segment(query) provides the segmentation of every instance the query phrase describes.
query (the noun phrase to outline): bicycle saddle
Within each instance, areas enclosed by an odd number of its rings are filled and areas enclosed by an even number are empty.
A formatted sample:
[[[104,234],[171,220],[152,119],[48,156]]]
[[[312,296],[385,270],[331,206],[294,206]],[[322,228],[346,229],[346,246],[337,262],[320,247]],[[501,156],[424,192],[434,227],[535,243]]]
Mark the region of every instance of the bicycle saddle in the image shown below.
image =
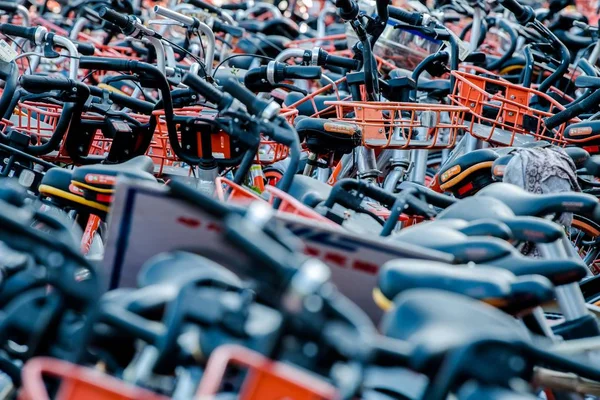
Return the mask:
[[[572,159],[577,169],[583,168],[587,162],[590,157],[590,153],[583,148],[574,146],[563,148],[563,149],[568,156]]]
[[[39,191],[42,196],[48,197],[61,206],[72,209],[91,213],[104,218],[109,209],[108,206],[99,202],[84,198],[83,190],[71,184],[73,174],[73,170],[56,167],[48,170],[42,179],[39,187]]]
[[[413,289],[403,293],[395,299],[393,308],[382,319],[381,330],[386,336],[406,341],[414,346],[410,366],[421,372],[434,372],[439,366],[440,359],[447,353],[475,341],[490,338],[512,342],[529,342],[529,333],[516,319],[493,307],[465,296],[433,289]]]
[[[490,197],[481,196],[479,197],[468,197],[450,206],[438,214],[436,219],[461,219],[467,221],[473,221],[484,218],[498,220],[502,221],[514,217],[514,214],[510,208],[501,201]]]
[[[596,155],[594,155],[589,158],[586,162],[585,169],[586,169],[586,173],[589,174],[596,176],[600,176],[600,156]]]
[[[74,170],[72,180],[73,185],[81,189],[101,193],[113,193],[118,174],[131,179],[150,181],[156,182],[156,178],[151,174],[154,172],[154,165],[152,159],[147,156],[139,156],[123,163],[117,164],[106,164],[90,165],[78,167]]]
[[[474,194],[478,191],[492,182],[490,171],[493,163],[499,157],[495,151],[487,149],[482,149],[470,152],[445,165],[438,173],[440,186],[441,190],[452,192],[456,197],[461,198],[470,196]]]
[[[332,186],[308,176],[302,175],[295,175],[291,185],[287,193],[292,196],[304,204],[310,207],[314,207],[319,203],[327,199],[331,192]]]
[[[593,154],[598,153],[599,151],[598,146],[600,143],[600,121],[584,121],[568,125],[565,129],[563,134],[565,139],[568,143],[583,145],[583,149]]]
[[[548,279],[553,285],[558,286],[565,285],[571,283],[578,282],[587,276],[588,272],[587,266],[582,260],[570,259],[572,258],[555,260],[532,258],[525,257],[518,253],[515,253],[507,257],[487,263],[492,266],[505,269],[517,276],[532,275],[539,275]]]
[[[542,217],[554,213],[572,212],[586,214],[592,214],[598,205],[598,199],[591,195],[572,192],[545,194],[533,194],[526,191],[518,186],[504,183],[493,183],[480,191],[476,196],[489,197],[499,200],[505,204],[513,211],[515,215]]]
[[[201,271],[206,271],[221,276],[227,275],[230,279],[236,279],[234,274],[229,270],[205,257],[195,254],[182,251],[176,251],[168,253],[164,253],[154,256],[143,265],[138,274],[137,280],[137,284],[140,288],[153,285],[168,284],[180,285],[186,283],[189,279],[190,275],[194,275]]]
[[[418,260],[403,259],[390,261],[383,265],[378,275],[378,285],[374,293],[374,298],[378,305],[385,310],[391,309],[392,301],[398,294],[411,289],[435,289],[463,295],[488,303],[504,310],[519,313],[549,301],[554,297],[554,288],[548,279],[537,277],[520,279],[507,270],[486,266],[479,266],[475,268],[470,268],[466,265],[453,266],[445,264]],[[529,301],[524,302],[525,294],[529,295],[525,298]]]
[[[350,153],[360,142],[359,136],[361,131],[358,125],[346,122],[337,121],[333,121],[326,119],[305,117],[294,124],[300,138],[304,138],[306,145],[310,151],[319,154],[335,151],[339,154]]]
[[[503,240],[495,238],[479,237],[470,237],[451,228],[440,226],[434,222],[428,224],[422,223],[409,228],[401,230],[389,238],[398,242],[413,244],[451,254],[453,255],[457,264],[461,264],[470,262],[483,263],[510,255],[513,251],[513,247]]]
[[[490,219],[484,219],[470,222],[458,219],[437,219],[434,221],[429,221],[423,222],[419,225],[434,224],[440,227],[446,227],[462,233],[468,236],[488,236],[506,240],[512,239],[512,233],[510,228],[503,222],[497,221]]]
[[[330,106],[324,103],[330,101],[337,101],[338,97],[335,95],[318,95],[314,97],[314,104],[310,101],[305,101],[301,104],[296,107],[300,115],[305,116],[312,116],[317,112],[325,110]],[[285,98],[283,105],[285,106],[289,106],[301,100],[305,99],[305,97],[302,93],[294,92],[290,92]],[[334,113],[334,110],[331,111]]]
[[[583,88],[598,89],[600,88],[600,77],[585,75],[581,75],[583,76],[578,76],[575,81],[575,86],[579,88]]]

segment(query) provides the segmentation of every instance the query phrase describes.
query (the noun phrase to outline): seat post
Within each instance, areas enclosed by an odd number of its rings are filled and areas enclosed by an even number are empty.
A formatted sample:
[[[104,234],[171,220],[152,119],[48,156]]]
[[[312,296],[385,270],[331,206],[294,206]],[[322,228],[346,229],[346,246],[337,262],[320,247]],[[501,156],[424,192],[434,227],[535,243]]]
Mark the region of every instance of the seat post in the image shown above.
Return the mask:
[[[589,314],[587,310],[585,300],[578,283],[574,282],[569,284],[556,287],[556,294],[559,305],[564,317],[568,321],[575,320],[586,316]],[[548,259],[565,259],[570,258],[568,254],[561,236],[561,238],[552,243],[542,243],[536,244],[543,258]]]

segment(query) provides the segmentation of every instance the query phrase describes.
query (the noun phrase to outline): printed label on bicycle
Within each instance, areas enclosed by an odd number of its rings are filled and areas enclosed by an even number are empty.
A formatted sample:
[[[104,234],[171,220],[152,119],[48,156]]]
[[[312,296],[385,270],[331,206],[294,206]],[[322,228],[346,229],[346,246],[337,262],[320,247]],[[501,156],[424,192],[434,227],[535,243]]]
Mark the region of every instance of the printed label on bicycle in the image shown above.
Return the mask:
[[[17,56],[17,52],[14,50],[12,48],[6,41],[2,40],[0,40],[0,61],[3,62],[8,63],[13,61]]]
[[[569,136],[581,136],[588,135],[593,132],[592,131],[592,127],[576,127],[569,129]]]
[[[339,122],[327,122],[323,124],[325,131],[329,132],[345,134],[351,136],[357,132],[358,128],[355,124],[351,124]]]

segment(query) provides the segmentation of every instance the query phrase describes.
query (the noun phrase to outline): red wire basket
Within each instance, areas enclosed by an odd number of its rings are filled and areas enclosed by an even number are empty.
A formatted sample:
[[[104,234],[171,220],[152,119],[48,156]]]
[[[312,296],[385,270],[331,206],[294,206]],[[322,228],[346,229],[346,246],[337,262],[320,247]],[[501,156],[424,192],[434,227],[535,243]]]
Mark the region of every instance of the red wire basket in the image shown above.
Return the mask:
[[[197,400],[211,398],[218,393],[230,367],[244,368],[248,370],[239,394],[239,400],[279,400],[283,399],[304,400],[333,400],[339,398],[336,388],[314,375],[291,365],[271,360],[257,352],[238,345],[223,345],[215,350],[210,357],[206,367],[205,372],[196,394]]]
[[[349,122],[357,126],[363,146],[375,149],[448,149],[455,145],[458,133],[465,128],[464,122],[465,114],[469,111],[468,107],[451,105],[385,102],[334,101],[325,103],[335,106],[337,117],[335,121]]]
[[[343,77],[334,82],[322,87],[301,99],[292,104],[287,105],[287,109],[296,109],[303,104],[307,103],[311,104],[313,113],[311,117],[325,117],[334,114],[335,110],[334,106],[329,106],[320,110],[315,101],[316,96],[324,95],[331,91],[333,91],[337,98],[337,100],[344,100],[347,98],[340,98],[338,87],[341,84],[346,81],[346,77]]]
[[[138,387],[132,386],[120,380],[97,371],[56,359],[44,357],[38,357],[28,361],[22,369],[22,387],[19,396],[19,400],[51,400],[43,379],[46,375],[61,379],[60,387],[57,394],[53,399],[58,400],[168,400],[168,398]]]
[[[563,106],[549,96],[533,89],[523,87],[496,77],[480,76],[461,71],[453,71],[452,74],[456,79],[451,99],[453,103],[469,108],[471,120],[468,130],[470,134],[478,139],[500,146],[510,146],[535,140],[545,140],[561,145],[565,143],[563,134],[566,123],[550,131],[546,129],[543,119],[553,115],[556,110],[564,110]],[[554,112],[543,111],[530,107],[531,100],[534,96],[552,107]]]

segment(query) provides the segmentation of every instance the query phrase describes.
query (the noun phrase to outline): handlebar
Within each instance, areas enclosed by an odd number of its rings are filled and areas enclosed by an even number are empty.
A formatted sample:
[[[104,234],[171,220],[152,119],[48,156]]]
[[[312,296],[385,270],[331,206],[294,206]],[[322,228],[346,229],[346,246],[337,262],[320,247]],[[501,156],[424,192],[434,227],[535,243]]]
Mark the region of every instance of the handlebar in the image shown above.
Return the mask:
[[[222,92],[195,74],[187,73],[182,80],[183,83],[204,97],[210,102],[216,104],[219,110],[223,110],[229,107],[229,106],[233,100],[231,96]]]
[[[338,9],[338,13],[342,19],[348,21],[353,20],[357,17],[359,12],[359,8],[355,1],[351,0],[336,0],[335,4]]]
[[[331,55],[326,51],[319,47],[315,47],[309,54],[313,60],[316,56],[316,64],[320,66],[331,66],[338,67],[350,70],[359,70],[360,63],[358,60],[340,56]],[[312,61],[310,60],[304,60],[307,61]]]
[[[223,23],[217,20],[213,20],[213,30],[216,32],[222,32],[226,34],[230,34],[232,37],[239,38],[243,36],[245,31],[243,28],[225,23]]]
[[[564,123],[577,116],[591,109],[595,109],[600,102],[600,90],[597,90],[588,97],[582,101],[569,107],[562,111],[557,113],[554,115],[545,119],[544,122],[547,129],[552,129],[563,123]]]
[[[192,5],[205,10],[218,16],[222,16],[222,11],[218,8],[201,0],[189,0],[188,3]]]
[[[423,21],[423,14],[418,12],[409,12],[400,8],[391,6],[388,8],[390,17],[404,23],[411,25],[420,26]]]
[[[74,43],[80,55],[89,56],[93,56],[95,52],[95,48],[92,44],[80,42],[76,42]]]
[[[361,181],[350,179],[342,179],[334,185],[329,196],[323,206],[327,208],[332,208],[334,204],[338,203],[348,208],[357,209],[362,201],[362,199],[354,196],[348,197],[347,192],[351,190],[356,190],[368,197],[373,199],[388,207],[388,208],[393,206],[396,200],[396,196],[375,185],[366,181]]]
[[[236,11],[237,10],[242,10],[244,11],[248,9],[250,5],[247,3],[236,3],[232,4],[223,4],[221,7],[221,9],[226,10]]]
[[[267,92],[271,90],[278,84],[283,81],[293,79],[320,79],[322,72],[321,68],[316,66],[291,66],[281,62],[271,61],[268,65],[250,70],[245,76],[244,81],[246,88],[255,92]]]
[[[99,17],[113,24],[119,28],[127,35],[131,34],[136,30],[131,17],[124,15],[106,7],[102,7],[98,13]]]
[[[61,90],[68,91],[77,88],[81,85],[86,86],[83,84],[71,79],[60,77],[53,77],[34,75],[23,75],[20,79],[20,86],[29,92],[34,93],[42,93],[53,90]]]
[[[18,5],[15,3],[0,1],[0,10],[7,12],[16,12],[18,8]]]
[[[240,10],[246,10],[249,8],[249,4],[247,3],[237,3],[235,4],[224,4],[220,7],[224,10],[233,10],[231,11]]]
[[[28,40],[36,43],[36,34],[39,28],[35,27],[26,27],[10,24],[0,24],[0,33],[10,36],[20,37]]]
[[[257,98],[255,94],[240,84],[235,79],[227,78],[222,83],[223,89],[225,91],[245,105],[249,113],[256,116],[270,119],[277,115],[279,108],[276,103],[267,101]]]
[[[528,6],[524,6],[520,4],[517,0],[500,0],[500,2],[506,9],[514,14],[517,20],[521,24],[526,24],[535,20],[535,14],[532,8]]]

